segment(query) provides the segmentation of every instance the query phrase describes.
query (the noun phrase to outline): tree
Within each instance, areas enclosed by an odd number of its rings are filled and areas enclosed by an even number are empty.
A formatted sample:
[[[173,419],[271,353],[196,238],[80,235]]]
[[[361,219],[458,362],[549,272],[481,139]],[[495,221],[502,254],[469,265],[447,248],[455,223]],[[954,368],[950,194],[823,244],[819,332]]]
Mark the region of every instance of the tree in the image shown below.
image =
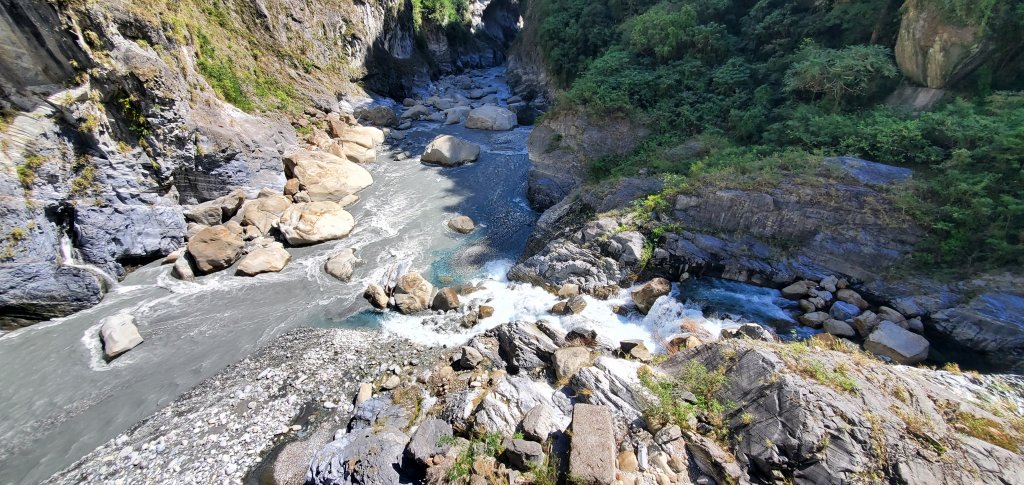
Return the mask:
[[[794,57],[798,60],[785,73],[785,90],[789,92],[806,92],[831,98],[837,107],[851,98],[870,94],[880,81],[896,78],[898,71],[893,62],[888,48],[875,45],[853,45],[838,49],[823,48],[813,43],[806,42]]]

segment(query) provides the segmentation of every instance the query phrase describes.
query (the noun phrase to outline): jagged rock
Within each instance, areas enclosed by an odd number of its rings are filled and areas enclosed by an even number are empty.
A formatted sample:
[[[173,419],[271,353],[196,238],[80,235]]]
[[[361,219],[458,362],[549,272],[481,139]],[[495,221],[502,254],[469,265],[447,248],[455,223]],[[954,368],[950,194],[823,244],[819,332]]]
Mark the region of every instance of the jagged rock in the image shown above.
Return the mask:
[[[995,54],[996,50],[984,27],[977,25],[962,25],[960,21],[954,19],[956,15],[943,12],[943,3],[916,1],[907,4],[901,11],[901,22],[895,49],[896,61],[902,73],[916,84],[936,89],[942,89],[966,76]]]
[[[325,264],[325,270],[328,274],[341,281],[346,282],[350,281],[355,267],[360,261],[355,255],[355,249],[351,248],[346,248],[339,251],[330,257]]]
[[[375,283],[371,283],[364,292],[363,296],[374,308],[382,310],[386,309],[388,306],[388,297],[383,287]]]
[[[292,204],[283,214],[280,220],[279,229],[289,244],[297,246],[317,243],[346,237],[354,227],[354,218],[337,203],[329,201],[317,201],[313,202]]]
[[[269,247],[257,248],[245,256],[241,261],[236,271],[236,275],[247,276],[254,276],[258,274],[270,272],[281,272],[291,259],[291,255],[279,242]]]
[[[517,122],[517,118],[515,114],[507,109],[491,105],[486,105],[472,110],[468,113],[465,124],[466,128],[501,131],[509,130],[516,126]]]
[[[534,406],[527,411],[522,421],[522,431],[526,437],[537,441],[544,442],[548,439],[551,434],[563,430],[559,425],[555,409],[546,403],[541,403]]]
[[[801,324],[813,328],[821,328],[826,320],[830,319],[830,315],[827,313],[818,311],[820,312],[814,312],[802,315],[798,318]]]
[[[453,430],[451,425],[445,421],[435,418],[429,418],[421,422],[413,433],[406,448],[406,455],[422,465],[432,464],[432,457],[439,455],[444,455],[452,446],[447,442],[453,437]]]
[[[209,226],[219,225],[223,220],[223,215],[221,207],[214,203],[217,201],[211,201],[206,203],[197,205],[183,211],[186,221]]]
[[[854,328],[845,322],[833,319],[829,319],[824,322],[823,327],[826,332],[831,335],[850,338],[856,336],[857,333]]]
[[[462,234],[469,234],[475,229],[475,225],[472,219],[467,216],[459,215],[449,220],[447,224],[450,229]]]
[[[480,146],[449,135],[439,135],[432,140],[427,146],[421,158],[422,163],[435,164],[447,167],[457,166],[477,160],[480,154]]]
[[[848,289],[839,289],[836,294],[836,298],[841,301],[854,305],[861,310],[866,310],[869,306],[868,302],[862,298],[860,294],[855,291]]]
[[[908,365],[916,364],[926,359],[928,355],[929,341],[923,337],[909,331],[892,322],[883,321],[873,330],[864,343],[864,349],[877,355],[889,358],[895,362]]]
[[[551,313],[558,315],[577,315],[585,309],[587,305],[585,299],[581,296],[577,295],[565,301],[559,302],[554,305],[551,310]]]
[[[555,373],[556,380],[562,382],[566,382],[581,368],[589,364],[591,360],[591,354],[590,350],[584,347],[567,347],[555,351],[552,356],[552,366]]]
[[[565,337],[566,344],[573,344],[588,347],[595,347],[598,343],[598,336],[595,330],[588,328],[574,328],[567,333]]]
[[[860,336],[865,337],[871,334],[878,325],[880,320],[874,312],[866,311],[865,312],[852,319],[852,325]]]
[[[839,301],[834,303],[829,311],[829,315],[834,319],[843,321],[852,319],[861,313],[860,309],[855,305],[841,301]]]
[[[652,397],[639,382],[636,372],[642,363],[619,360],[606,357],[600,357],[594,361],[592,366],[579,369],[570,380],[569,387],[575,391],[579,402],[607,406],[616,416],[628,421],[640,418]]]
[[[521,439],[510,439],[506,438],[503,443],[505,449],[504,453],[504,457],[512,467],[522,470],[528,470],[532,468],[541,466],[544,462],[544,455],[543,448],[540,443]]]
[[[541,331],[535,323],[519,322],[514,322],[497,327],[486,334],[497,338],[500,346],[500,353],[512,373],[523,371],[528,372],[544,368],[550,360],[553,353],[558,349],[558,345],[545,333]]]
[[[373,394],[373,388],[372,384],[364,382],[359,384],[358,390],[354,402],[355,406],[359,406],[370,399]]]
[[[127,260],[148,261],[157,259],[181,247],[187,229],[180,206],[155,206],[116,204],[104,206],[92,206],[78,205],[74,211],[74,240],[84,260],[98,267],[117,278],[123,278],[128,272],[119,261]]]
[[[656,300],[662,296],[668,295],[671,291],[671,283],[667,280],[663,278],[655,278],[631,293],[631,296],[639,311],[644,314],[648,313]]]
[[[615,479],[615,437],[610,413],[608,407],[585,404],[578,404],[573,408],[571,445],[569,461],[569,474],[584,483],[605,484],[610,485]]]
[[[477,430],[488,432],[499,432],[506,435],[511,435],[526,415],[528,410],[542,403],[555,407],[555,397],[548,386],[539,385],[529,377],[518,375],[501,377],[482,398],[477,405],[470,402],[470,406],[476,408],[473,418],[474,426]],[[568,424],[568,417],[556,412],[556,420],[563,430]]]
[[[598,289],[615,285],[625,277],[626,273],[615,260],[585,249],[574,243],[562,239],[558,239],[547,244],[544,251],[528,258],[524,261],[515,265],[508,273],[509,280],[526,282],[545,287],[571,283],[579,285],[584,291],[592,292]]]
[[[744,479],[743,472],[729,453],[712,440],[692,432],[686,432],[685,437],[687,451],[694,459],[700,470],[715,479],[716,483],[743,483]]]
[[[641,340],[622,340],[619,349],[621,355],[638,360],[642,362],[647,362],[651,361],[653,357],[643,341]]]
[[[330,443],[315,454],[310,464],[306,477],[306,483],[318,485],[333,485],[345,483],[357,483],[369,485],[387,485],[399,483],[400,477],[398,470],[401,466],[403,452],[409,439],[405,434],[391,427],[377,432],[371,428],[354,430]]]
[[[229,267],[238,259],[241,254],[244,244],[241,238],[223,226],[215,226],[202,230],[188,241],[188,252],[192,257],[200,274],[208,274]]]
[[[769,329],[757,324],[744,324],[739,327],[731,329],[722,329],[722,338],[726,339],[733,338],[744,338],[769,342],[777,341],[778,339]]]
[[[105,358],[111,360],[141,344],[143,340],[135,324],[135,318],[129,314],[118,314],[102,319],[100,327],[100,338],[102,339]]]
[[[354,194],[373,184],[373,179],[370,173],[362,167],[348,160],[326,152],[305,150],[293,150],[284,157],[285,174],[289,178],[293,178],[298,180],[300,190],[306,192],[310,201],[314,202],[325,201],[339,201],[349,195]]]

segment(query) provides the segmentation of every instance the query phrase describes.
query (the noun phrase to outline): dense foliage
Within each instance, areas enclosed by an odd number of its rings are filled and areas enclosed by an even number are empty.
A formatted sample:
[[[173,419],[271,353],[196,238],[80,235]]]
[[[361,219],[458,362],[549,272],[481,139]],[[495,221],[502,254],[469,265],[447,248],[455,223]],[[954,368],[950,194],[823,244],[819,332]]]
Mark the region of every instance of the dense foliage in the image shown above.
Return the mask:
[[[808,166],[806,161],[831,154],[848,154],[916,169],[917,181],[907,198],[920,200],[912,208],[918,222],[932,230],[920,253],[931,266],[971,268],[1024,263],[1024,103],[1020,94],[993,89],[1021,89],[1021,77],[997,71],[1000,66],[984,66],[957,87],[970,99],[953,101],[921,116],[886,107],[882,101],[901,81],[893,56],[903,1],[885,0],[809,2],[786,0],[544,0],[538,39],[549,69],[565,90],[555,109],[584,106],[593,113],[625,113],[652,129],[653,135],[632,155],[595,161],[590,168],[595,178],[634,174],[640,171],[691,176],[717,171],[728,177],[771,179],[782,170]],[[1011,38],[1024,24],[1024,2],[935,0],[943,13],[959,24],[991,29]]]

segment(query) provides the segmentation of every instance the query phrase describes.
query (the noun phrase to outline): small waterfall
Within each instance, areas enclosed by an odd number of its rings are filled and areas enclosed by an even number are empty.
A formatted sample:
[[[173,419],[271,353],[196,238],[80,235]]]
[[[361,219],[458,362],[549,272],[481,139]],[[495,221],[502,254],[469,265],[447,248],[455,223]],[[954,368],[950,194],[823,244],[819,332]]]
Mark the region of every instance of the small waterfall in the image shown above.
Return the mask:
[[[59,242],[59,246],[60,264],[81,269],[89,272],[95,275],[100,281],[104,287],[104,291],[108,291],[117,285],[118,281],[110,275],[101,269],[93,265],[84,262],[78,249],[73,246],[71,239],[67,232],[58,227],[55,229],[61,234]]]

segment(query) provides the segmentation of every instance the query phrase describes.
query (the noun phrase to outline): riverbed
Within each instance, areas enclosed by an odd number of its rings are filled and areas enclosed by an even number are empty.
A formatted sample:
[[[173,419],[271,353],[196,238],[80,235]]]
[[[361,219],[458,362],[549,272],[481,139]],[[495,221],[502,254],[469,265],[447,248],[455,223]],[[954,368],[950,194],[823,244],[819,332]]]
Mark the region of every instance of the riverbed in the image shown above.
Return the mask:
[[[283,271],[250,278],[234,276],[233,268],[186,283],[170,277],[170,266],[155,262],[133,271],[95,307],[65,318],[44,322],[0,338],[0,479],[0,483],[29,483],[43,480],[176,399],[180,395],[288,331],[301,327],[369,329],[428,345],[452,345],[510,320],[547,319],[553,324],[571,328],[586,320],[608,342],[640,337],[656,349],[683,317],[695,319],[713,333],[740,320],[787,319],[786,304],[770,293],[761,292],[734,311],[723,305],[753,289],[710,282],[675,285],[673,295],[660,300],[648,315],[619,316],[613,312],[614,305],[627,303],[628,289],[606,301],[589,298],[581,318],[556,318],[547,313],[557,298],[535,286],[508,283],[504,275],[521,252],[539,214],[530,209],[526,200],[528,157],[526,147],[530,126],[497,133],[425,121],[415,123],[403,140],[383,149],[376,162],[368,166],[375,183],[359,194],[360,201],[349,208],[357,227],[347,239],[305,248],[289,248],[294,259]],[[423,317],[371,311],[360,296],[368,283],[378,281],[390,265],[403,263],[426,275],[437,287],[473,281],[480,289],[463,300],[495,306],[495,315],[472,328],[443,333],[422,324]],[[97,335],[101,318],[120,313],[132,313],[146,342],[107,365]],[[480,160],[458,168],[427,167],[417,157],[433,137],[444,132],[482,145]],[[362,261],[349,284],[338,281],[323,272],[324,263],[337,250],[352,247]],[[497,86],[501,102],[510,96],[501,68],[471,73],[479,83]],[[471,235],[456,234],[445,223],[456,214],[469,215],[478,225]],[[684,293],[697,294],[699,288],[710,288],[703,300],[687,302]]]

